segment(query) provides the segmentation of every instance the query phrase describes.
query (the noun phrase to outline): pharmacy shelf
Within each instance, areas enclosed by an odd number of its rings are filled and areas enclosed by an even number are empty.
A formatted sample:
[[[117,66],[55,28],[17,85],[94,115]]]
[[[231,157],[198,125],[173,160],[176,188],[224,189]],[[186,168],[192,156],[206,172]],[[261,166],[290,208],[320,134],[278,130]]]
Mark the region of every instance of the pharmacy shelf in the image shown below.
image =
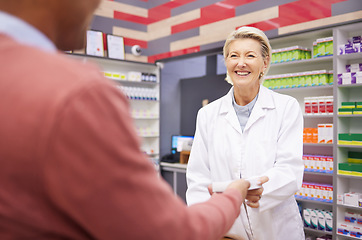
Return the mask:
[[[337,233],[338,236],[345,239],[360,239],[362,238],[358,238],[354,237],[341,234]]]
[[[322,90],[333,90],[333,85],[322,85],[320,86],[312,86],[304,87],[292,88],[274,89],[271,90],[282,93],[289,93],[298,92],[302,92],[309,91],[307,92],[313,91],[317,92],[316,93]]]
[[[362,207],[353,206],[344,204],[337,204],[337,206],[350,209],[355,210],[357,210],[362,211]]]
[[[337,174],[337,176],[342,178],[351,179],[362,180],[362,177],[358,176],[349,175],[345,174]]]
[[[312,233],[323,234],[327,234],[332,235],[332,232],[325,231],[316,229],[308,228],[309,227],[304,227],[304,230],[307,232]]]
[[[352,118],[350,117],[357,118],[362,117],[362,115],[356,114],[347,114],[345,115],[338,115],[339,118]]]
[[[305,118],[333,118],[333,114],[324,115],[320,114],[312,115],[308,114],[307,116],[306,114],[302,116]]]
[[[329,202],[325,202],[314,200],[299,198],[296,197],[296,199],[295,197],[296,201],[301,202],[311,203],[319,205],[329,206],[333,206],[333,203]]]
[[[326,176],[333,177],[333,173],[328,173],[318,172],[304,171],[304,174],[312,175],[321,176]]]
[[[313,58],[305,60],[294,61],[272,64],[268,75],[273,75],[288,74],[321,70],[333,71],[333,63],[335,56],[324,56],[326,57]],[[276,49],[283,48],[294,45],[298,45],[312,49],[314,41],[319,38],[324,38],[333,36],[333,29],[329,28],[301,34],[276,39],[271,41],[272,48]],[[279,93],[289,95],[295,98],[298,102],[304,114],[305,99],[305,98],[310,97],[334,96],[334,83],[326,85],[312,86],[295,88],[273,89],[272,90]],[[303,143],[303,152],[304,154],[333,156],[334,144]],[[323,114],[313,115],[304,115],[304,128],[317,128],[319,124],[327,124],[334,123],[334,114],[322,115]],[[334,177],[334,173],[304,172],[304,180],[308,182],[313,182],[319,184],[333,185]],[[328,211],[332,211],[334,207],[334,203],[317,201],[313,200],[295,198],[303,208],[322,209],[328,209]],[[305,231],[313,235],[322,236],[326,234],[333,235],[333,232],[328,232],[305,228]]]
[[[341,84],[337,85],[339,89],[340,88],[351,88],[362,87],[362,83],[358,83],[354,84]]]
[[[160,84],[157,82],[139,81],[122,80],[120,80],[110,78],[107,78],[115,82],[116,83],[118,83],[122,85],[137,86],[152,86]]]
[[[348,145],[338,144],[337,147],[342,148],[349,148],[362,149],[362,146],[360,145]]]
[[[136,129],[141,130],[139,135],[142,139],[141,144],[141,149],[149,158],[152,162],[158,162],[160,149],[159,150],[160,136],[159,132],[160,118],[159,120],[160,112],[159,90],[160,88],[160,67],[156,64],[144,63],[125,60],[112,59],[104,57],[100,57],[81,54],[66,54],[71,58],[79,60],[85,63],[89,63],[97,65],[103,73],[110,73],[108,79],[113,82],[116,86],[128,96],[129,105]],[[157,77],[154,81],[132,81],[128,76],[133,72],[151,74]],[[125,77],[121,79],[112,77],[112,74],[116,74]],[[137,92],[127,92],[126,89],[141,90]],[[132,95],[132,98],[139,97],[150,98],[148,99],[130,99]],[[146,96],[145,92],[150,95]],[[151,100],[151,98],[156,99],[158,100]],[[151,135],[146,133],[152,133]]]
[[[347,162],[348,151],[362,151],[362,145],[352,145],[338,144],[338,133],[362,133],[361,116],[359,115],[339,115],[336,111],[341,105],[342,102],[355,101],[362,101],[362,96],[361,94],[362,86],[361,82],[356,84],[335,84],[333,91],[335,100],[334,101],[334,108],[335,112],[333,122],[334,120],[334,169],[336,169],[333,179],[334,193],[333,197],[336,199],[338,194],[339,195],[350,192],[361,192],[362,177],[338,173],[337,169],[339,163]],[[333,29],[334,43],[334,51],[338,52],[340,46],[347,43],[348,39],[354,36],[362,35],[362,22],[351,24],[339,27]],[[361,63],[362,61],[362,53],[352,53],[354,54],[339,55],[335,55],[333,60],[334,78],[334,83],[338,82],[337,78],[339,74],[346,72],[346,64]],[[334,240],[349,239],[361,239],[340,234],[337,231],[337,224],[343,221],[346,209],[362,210],[358,208],[335,203],[333,207],[334,235]]]
[[[290,61],[279,63],[273,63],[270,65],[274,68],[279,67],[283,68],[287,66],[290,66],[304,64],[315,64],[321,62],[332,62],[333,60],[333,56],[325,56],[323,57],[314,58],[308,59],[298,60]]]
[[[337,55],[337,56],[339,59],[348,60],[352,60],[361,59],[362,57],[362,53],[360,52],[358,53],[354,53],[341,55]]]
[[[329,144],[317,143],[304,143],[303,146],[312,147],[322,147],[333,148],[333,144]]]

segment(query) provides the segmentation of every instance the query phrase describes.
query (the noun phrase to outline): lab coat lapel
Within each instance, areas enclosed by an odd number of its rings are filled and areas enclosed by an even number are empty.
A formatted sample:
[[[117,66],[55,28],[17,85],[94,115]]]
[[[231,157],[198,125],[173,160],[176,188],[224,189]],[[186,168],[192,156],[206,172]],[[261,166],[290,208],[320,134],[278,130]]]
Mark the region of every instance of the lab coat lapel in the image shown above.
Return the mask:
[[[251,127],[257,120],[265,116],[268,109],[272,109],[275,108],[274,102],[269,90],[262,86],[260,86],[258,98],[256,102],[249,118],[246,124],[244,131],[245,131]]]
[[[240,134],[242,134],[242,130],[241,129],[240,124],[235,111],[232,105],[233,90],[233,86],[228,93],[228,94],[224,96],[221,107],[220,112],[221,114],[225,114],[225,117],[228,123]]]

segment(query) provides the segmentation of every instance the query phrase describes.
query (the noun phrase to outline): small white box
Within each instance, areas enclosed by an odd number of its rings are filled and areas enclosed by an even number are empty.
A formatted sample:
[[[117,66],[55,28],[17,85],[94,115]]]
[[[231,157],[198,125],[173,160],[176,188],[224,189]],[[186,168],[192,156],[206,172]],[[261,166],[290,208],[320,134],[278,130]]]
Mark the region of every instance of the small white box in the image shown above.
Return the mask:
[[[358,203],[360,198],[360,194],[356,193],[345,193],[344,196],[344,204],[347,205],[354,206],[358,207]]]
[[[342,204],[343,206],[344,202],[344,195],[342,194],[338,194],[337,197],[337,204]]]

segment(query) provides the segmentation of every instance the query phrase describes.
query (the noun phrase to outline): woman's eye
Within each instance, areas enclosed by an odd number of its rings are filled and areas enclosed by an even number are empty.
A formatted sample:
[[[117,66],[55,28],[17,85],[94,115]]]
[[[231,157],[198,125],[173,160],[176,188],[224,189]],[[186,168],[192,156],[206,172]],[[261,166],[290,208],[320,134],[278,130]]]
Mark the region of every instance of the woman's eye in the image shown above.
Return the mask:
[[[230,57],[233,58],[237,57],[237,55],[235,54],[230,54]]]
[[[252,54],[250,54],[246,56],[249,58],[254,58],[256,56]]]

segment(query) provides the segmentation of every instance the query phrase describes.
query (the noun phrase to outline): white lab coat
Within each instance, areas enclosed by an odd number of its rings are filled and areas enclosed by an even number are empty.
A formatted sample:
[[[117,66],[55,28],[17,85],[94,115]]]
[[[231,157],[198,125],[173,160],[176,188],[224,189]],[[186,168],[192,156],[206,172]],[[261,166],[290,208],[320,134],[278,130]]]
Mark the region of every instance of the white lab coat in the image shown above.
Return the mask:
[[[300,216],[298,207],[293,195],[299,190],[302,184],[304,165],[302,160],[303,148],[303,118],[299,104],[294,98],[274,92],[261,85],[258,98],[243,132],[232,104],[233,86],[228,94],[200,109],[198,113],[195,136],[187,168],[187,179],[188,189],[186,195],[188,206],[211,198],[206,187],[213,182],[227,181],[258,176],[268,176],[270,181],[263,185],[264,189],[259,208],[255,209],[247,207],[247,213],[242,205],[240,215],[229,232],[229,236],[240,236],[244,239],[267,240],[304,240],[303,224]]]

